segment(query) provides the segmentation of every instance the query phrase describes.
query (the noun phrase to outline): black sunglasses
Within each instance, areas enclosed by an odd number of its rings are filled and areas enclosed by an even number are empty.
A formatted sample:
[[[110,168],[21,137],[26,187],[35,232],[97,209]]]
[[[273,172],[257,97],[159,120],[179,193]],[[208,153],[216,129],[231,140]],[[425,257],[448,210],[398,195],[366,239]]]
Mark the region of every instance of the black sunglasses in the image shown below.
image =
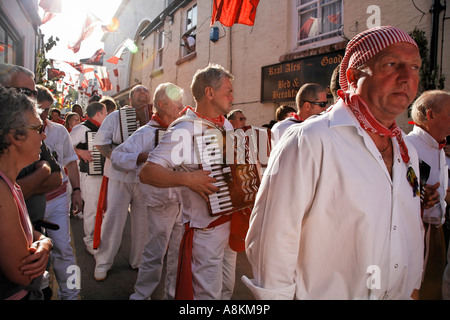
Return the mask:
[[[307,101],[303,101],[306,102],[313,104],[318,105],[322,108],[326,108],[328,103],[329,102],[317,102]]]
[[[34,125],[24,126],[24,128],[35,130],[40,134],[44,133],[43,132],[44,126],[43,124],[38,124],[40,125]]]
[[[38,91],[36,90],[32,90],[28,88],[22,87],[6,87],[9,88],[13,88],[17,90],[17,91],[30,97],[32,97],[36,98],[38,93]]]

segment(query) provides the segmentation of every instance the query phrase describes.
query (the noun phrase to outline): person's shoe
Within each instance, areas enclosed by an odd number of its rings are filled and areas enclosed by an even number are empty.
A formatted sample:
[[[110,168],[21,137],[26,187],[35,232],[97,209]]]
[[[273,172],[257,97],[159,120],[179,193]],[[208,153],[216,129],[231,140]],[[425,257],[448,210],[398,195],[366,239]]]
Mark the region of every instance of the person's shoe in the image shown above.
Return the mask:
[[[107,272],[105,271],[97,271],[97,269],[94,273],[94,277],[97,282],[99,282],[104,281],[107,277]]]

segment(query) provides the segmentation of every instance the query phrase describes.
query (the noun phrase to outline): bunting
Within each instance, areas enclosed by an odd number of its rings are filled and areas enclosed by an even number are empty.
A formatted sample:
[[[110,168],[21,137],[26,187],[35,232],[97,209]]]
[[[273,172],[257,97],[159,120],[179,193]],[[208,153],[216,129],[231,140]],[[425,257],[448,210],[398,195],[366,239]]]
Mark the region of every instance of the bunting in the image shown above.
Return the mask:
[[[81,46],[81,42],[83,41],[91,35],[97,25],[101,22],[95,15],[90,12],[88,12],[84,25],[83,25],[80,37],[75,43],[72,47],[69,43],[68,48],[71,50],[75,53],[79,51]]]
[[[102,90],[103,92],[112,90],[112,85],[109,77],[109,73],[107,72],[106,67],[97,67],[97,72],[95,76],[99,82],[99,83]]]
[[[57,13],[61,13],[62,11],[62,1],[60,0],[41,0],[39,3],[39,7],[41,7],[45,12],[41,20],[41,24],[44,24],[49,21],[56,16]]]
[[[117,64],[120,59],[121,61],[121,57],[125,49],[130,45],[134,43],[134,41],[129,38],[127,38],[116,50],[113,56],[106,61],[113,64]]]
[[[85,64],[94,65],[103,65],[103,56],[106,54],[104,50],[100,48],[95,52],[93,56],[88,59],[80,59],[80,62]]]
[[[221,22],[224,26],[230,27],[235,23],[248,25],[250,26],[254,25],[256,14],[256,10],[260,0],[214,0],[213,4],[213,8],[211,22],[211,26],[217,21]]]

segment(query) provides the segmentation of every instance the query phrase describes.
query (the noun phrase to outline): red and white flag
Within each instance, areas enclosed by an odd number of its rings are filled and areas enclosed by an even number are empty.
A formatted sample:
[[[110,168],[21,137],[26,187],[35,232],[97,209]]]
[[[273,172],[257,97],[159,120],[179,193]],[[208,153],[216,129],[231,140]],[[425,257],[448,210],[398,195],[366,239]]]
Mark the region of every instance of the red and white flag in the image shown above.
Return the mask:
[[[69,43],[68,48],[71,49],[75,54],[79,51],[81,46],[81,42],[83,41],[91,35],[94,30],[96,26],[100,25],[101,21],[93,14],[90,12],[87,13],[86,19],[82,28],[81,34],[78,40],[77,40],[73,46],[72,47]]]
[[[61,13],[62,11],[62,1],[60,0],[41,0],[39,3],[39,7],[41,7],[45,12],[41,20],[41,23],[44,24],[56,16],[57,13]]]
[[[97,67],[97,72],[95,76],[96,76],[100,84],[102,91],[108,91],[112,90],[112,85],[109,77],[109,73],[107,72],[106,67],[102,67],[104,66],[100,67]]]
[[[134,43],[130,38],[127,38],[116,50],[113,56],[107,60],[107,62],[115,64],[117,64],[120,59],[121,61],[121,57],[125,49],[130,45]]]

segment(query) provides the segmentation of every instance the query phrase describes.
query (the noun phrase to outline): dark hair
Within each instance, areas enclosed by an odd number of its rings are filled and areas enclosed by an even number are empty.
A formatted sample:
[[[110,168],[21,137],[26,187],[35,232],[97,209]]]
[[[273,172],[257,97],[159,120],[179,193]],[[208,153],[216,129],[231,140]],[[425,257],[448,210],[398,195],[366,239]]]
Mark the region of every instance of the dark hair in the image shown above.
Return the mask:
[[[107,109],[107,113],[109,113],[117,109],[117,105],[113,98],[109,97],[103,97],[99,102],[104,104],[105,105]]]
[[[87,107],[86,111],[87,115],[89,118],[93,118],[97,113],[102,111],[104,107],[105,108],[106,108],[105,104],[98,102],[91,102]]]
[[[277,121],[279,121],[284,120],[287,116],[288,114],[292,113],[296,113],[296,110],[292,107],[287,105],[283,105],[277,108],[275,116]]]

